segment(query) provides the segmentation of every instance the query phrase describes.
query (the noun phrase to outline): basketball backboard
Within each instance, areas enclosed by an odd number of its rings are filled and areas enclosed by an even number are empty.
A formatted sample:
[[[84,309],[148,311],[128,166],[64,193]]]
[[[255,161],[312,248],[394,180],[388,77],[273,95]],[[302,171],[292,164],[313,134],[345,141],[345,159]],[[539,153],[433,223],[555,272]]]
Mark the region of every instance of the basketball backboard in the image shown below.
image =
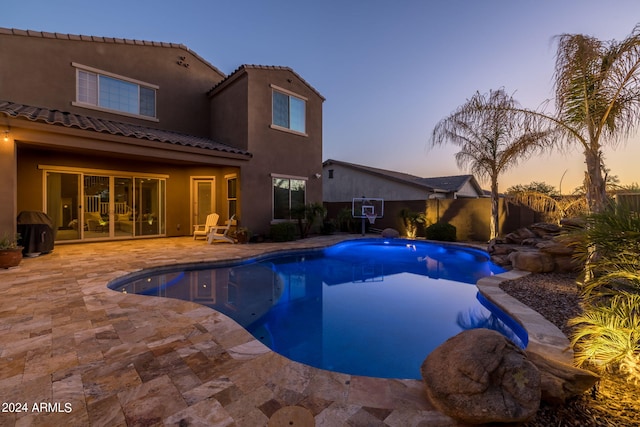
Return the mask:
[[[352,198],[352,216],[355,218],[382,218],[384,214],[384,199],[380,198],[372,198],[363,197],[359,198]]]

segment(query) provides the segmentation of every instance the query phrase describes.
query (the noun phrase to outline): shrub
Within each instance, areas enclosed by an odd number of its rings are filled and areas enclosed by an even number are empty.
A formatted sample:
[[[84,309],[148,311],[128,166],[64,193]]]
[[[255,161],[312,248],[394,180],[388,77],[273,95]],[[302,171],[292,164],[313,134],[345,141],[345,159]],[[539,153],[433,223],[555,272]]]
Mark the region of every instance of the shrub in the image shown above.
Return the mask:
[[[314,225],[317,221],[325,219],[327,212],[326,208],[324,207],[322,203],[313,203],[309,204],[303,205],[291,209],[291,214],[292,218],[297,219],[300,236],[301,239],[306,238]]]
[[[423,225],[427,222],[426,216],[424,213],[412,211],[407,208],[403,208],[399,214],[404,226],[407,238],[415,238],[418,232],[419,226]]]
[[[343,208],[338,212],[337,217],[337,226],[339,231],[343,232],[356,233],[359,229],[359,220],[353,218],[351,208]]]
[[[572,343],[574,347],[576,362],[580,365],[588,363],[597,369],[618,371],[637,385],[640,381],[640,294],[622,292],[599,305],[586,306],[583,314],[570,320],[568,324],[576,327],[573,334]]]
[[[576,257],[585,267],[581,280],[581,290],[584,298],[597,300],[602,297],[609,297],[623,291],[628,291],[634,293],[640,293],[640,259],[638,255],[640,251],[640,215],[623,204],[612,204],[601,213],[593,214],[586,218],[586,226],[581,229],[577,229],[569,233],[567,239],[574,248]]]
[[[448,241],[452,242],[456,241],[456,227],[450,224],[446,223],[435,223],[426,228],[426,238],[430,240],[444,241]]]
[[[271,239],[276,242],[292,241],[296,239],[296,224],[289,222],[284,222],[271,225],[270,231]]]
[[[324,219],[320,232],[324,235],[330,235],[334,233],[336,229],[335,221],[331,219]]]

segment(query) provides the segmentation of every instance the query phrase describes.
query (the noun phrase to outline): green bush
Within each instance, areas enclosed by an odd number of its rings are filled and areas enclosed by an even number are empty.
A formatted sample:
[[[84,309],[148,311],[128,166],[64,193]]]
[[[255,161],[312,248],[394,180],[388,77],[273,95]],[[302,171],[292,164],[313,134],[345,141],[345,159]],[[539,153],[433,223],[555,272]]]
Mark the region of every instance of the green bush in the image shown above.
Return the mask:
[[[326,217],[327,211],[322,203],[310,203],[312,204],[301,205],[291,209],[291,217],[297,220],[301,240],[307,237],[316,223],[325,219]]]
[[[417,236],[419,227],[424,227],[427,221],[426,216],[424,212],[416,212],[411,210],[407,208],[403,208],[399,214],[403,224],[407,238],[414,238]]]
[[[588,364],[599,370],[608,370],[622,374],[628,380],[636,384],[640,383],[640,295],[626,292],[621,292],[602,304],[586,305],[583,313],[579,316],[570,320],[567,325],[574,326],[572,341],[575,353],[575,359],[578,365]]]
[[[575,250],[574,257],[584,264],[584,269],[578,280],[579,288],[581,292],[583,313],[569,321],[568,325],[574,327],[572,343],[576,361],[580,364],[587,364],[601,370],[607,370],[620,373],[628,380],[636,384],[640,383],[640,260],[638,256],[640,252],[640,215],[627,205],[613,203],[601,212],[589,215],[584,228],[576,228],[565,236]]]
[[[295,224],[290,222],[284,222],[271,225],[270,231],[271,239],[276,242],[292,241],[296,239],[296,234],[297,228]]]
[[[336,230],[336,228],[335,221],[331,219],[325,219],[322,224],[321,229],[320,231],[322,235],[329,235],[333,234]]]
[[[456,227],[450,224],[446,223],[435,223],[426,228],[426,237],[428,240],[447,241],[453,242],[456,241]]]
[[[569,233],[566,238],[570,245],[574,247],[574,256],[585,268],[579,280],[582,296],[587,300],[596,300],[610,297],[624,291],[640,294],[640,231],[640,215],[624,204],[612,204],[600,213],[590,215],[586,219],[586,226],[582,229],[576,229]]]
[[[351,208],[343,208],[338,212],[336,220],[337,229],[342,232],[356,233],[359,230],[360,220],[353,218]]]

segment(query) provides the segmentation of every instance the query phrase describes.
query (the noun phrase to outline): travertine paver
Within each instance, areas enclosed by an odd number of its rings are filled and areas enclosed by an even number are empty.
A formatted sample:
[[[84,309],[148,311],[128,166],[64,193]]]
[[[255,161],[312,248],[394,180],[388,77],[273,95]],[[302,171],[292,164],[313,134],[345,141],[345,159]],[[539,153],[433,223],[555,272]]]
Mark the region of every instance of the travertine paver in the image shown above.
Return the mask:
[[[111,426],[157,425],[222,426],[263,426],[284,408],[297,405],[309,412],[317,425],[335,426],[340,425],[365,426],[456,425],[451,419],[435,411],[426,400],[421,381],[366,378],[319,370],[289,360],[269,350],[229,318],[207,307],[184,301],[119,293],[106,288],[111,280],[142,269],[182,263],[195,263],[255,256],[266,252],[331,245],[346,236],[325,236],[291,243],[238,245],[222,243],[211,245],[187,237],[62,245],[57,245],[53,253],[24,260],[18,268],[0,271],[0,395],[2,399],[0,426],[28,425]]]

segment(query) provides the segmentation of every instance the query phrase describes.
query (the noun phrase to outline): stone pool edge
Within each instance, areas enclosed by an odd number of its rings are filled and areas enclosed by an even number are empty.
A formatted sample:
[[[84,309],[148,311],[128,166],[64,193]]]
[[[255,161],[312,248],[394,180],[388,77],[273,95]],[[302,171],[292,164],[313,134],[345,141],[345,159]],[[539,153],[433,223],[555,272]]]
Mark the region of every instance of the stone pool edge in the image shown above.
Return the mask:
[[[479,280],[476,285],[480,293],[517,322],[527,331],[529,340],[526,350],[533,352],[566,364],[573,365],[574,354],[568,339],[559,328],[545,318],[539,313],[502,290],[499,285],[504,281],[516,280],[531,273],[518,270],[511,270],[497,275],[485,277]]]

